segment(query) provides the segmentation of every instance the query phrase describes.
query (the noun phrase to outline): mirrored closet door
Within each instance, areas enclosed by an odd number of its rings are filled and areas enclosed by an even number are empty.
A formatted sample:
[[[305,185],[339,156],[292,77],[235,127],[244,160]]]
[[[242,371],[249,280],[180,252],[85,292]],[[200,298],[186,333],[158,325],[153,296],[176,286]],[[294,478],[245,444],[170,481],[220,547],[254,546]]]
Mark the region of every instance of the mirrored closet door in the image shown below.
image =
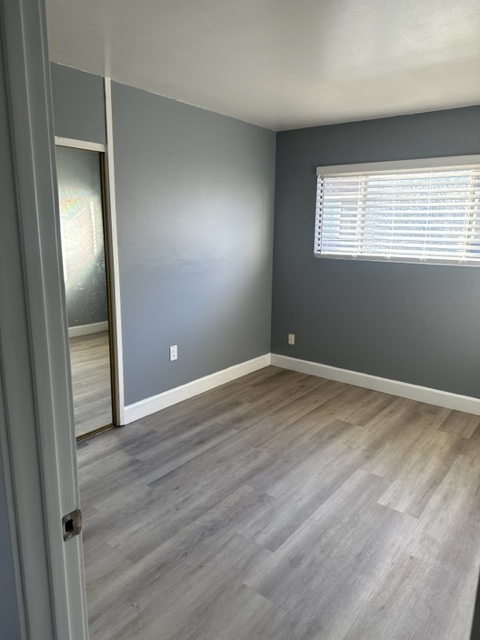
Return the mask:
[[[61,238],[68,324],[76,436],[83,437],[113,424],[112,399],[112,355],[110,329],[110,311],[106,246],[105,202],[103,184],[103,154],[99,152],[57,145],[56,151],[60,214]]]

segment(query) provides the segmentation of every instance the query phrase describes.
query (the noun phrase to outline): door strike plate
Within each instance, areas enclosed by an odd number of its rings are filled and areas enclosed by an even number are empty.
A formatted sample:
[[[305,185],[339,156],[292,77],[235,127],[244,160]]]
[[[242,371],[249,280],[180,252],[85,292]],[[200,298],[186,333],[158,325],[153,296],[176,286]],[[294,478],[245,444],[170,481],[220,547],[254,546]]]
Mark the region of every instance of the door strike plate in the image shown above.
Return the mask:
[[[82,514],[80,509],[77,509],[66,515],[62,518],[63,539],[66,541],[71,539],[76,536],[81,532],[82,526]]]

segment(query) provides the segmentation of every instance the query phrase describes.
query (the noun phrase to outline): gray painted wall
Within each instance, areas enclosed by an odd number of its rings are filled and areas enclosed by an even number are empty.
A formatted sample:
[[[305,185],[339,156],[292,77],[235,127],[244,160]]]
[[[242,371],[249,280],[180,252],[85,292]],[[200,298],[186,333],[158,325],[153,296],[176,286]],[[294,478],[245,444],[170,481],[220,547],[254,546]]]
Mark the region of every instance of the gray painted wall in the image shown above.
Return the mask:
[[[112,87],[117,205],[126,405],[269,352],[270,346],[274,173],[275,134],[261,128],[122,85],[114,83]],[[169,345],[178,344],[179,361],[169,363]]]
[[[52,96],[53,100],[55,133],[57,136],[99,143],[106,143],[106,132],[104,110],[104,93],[103,78],[71,68],[51,63]]]
[[[114,127],[126,400],[129,404],[268,351],[270,299],[272,196],[274,133],[116,83],[113,87]],[[313,234],[315,199],[315,166],[322,165],[480,153],[480,107],[277,133],[276,207],[272,334],[271,347],[273,352],[450,391],[480,397],[480,335],[477,324],[480,313],[480,273],[476,268],[376,263],[318,259],[313,258]],[[102,78],[52,64],[56,128],[57,135],[102,142],[105,138]],[[179,345],[179,361],[168,362],[168,345]],[[289,348],[286,343],[287,332],[296,332],[298,345]]]
[[[126,405],[268,352],[270,348],[275,134],[264,129],[122,85],[112,83],[118,233]],[[98,142],[105,141],[104,96],[102,78],[53,64],[52,77],[56,135]],[[168,350],[171,344],[178,344],[179,358],[175,363],[169,363]]]
[[[480,269],[472,267],[434,266],[324,259],[313,258],[313,241],[315,208],[316,166],[480,153],[480,106],[447,111],[282,132],[277,135],[276,190],[272,338],[272,352],[480,398]],[[287,347],[287,332],[296,333],[296,347]]]

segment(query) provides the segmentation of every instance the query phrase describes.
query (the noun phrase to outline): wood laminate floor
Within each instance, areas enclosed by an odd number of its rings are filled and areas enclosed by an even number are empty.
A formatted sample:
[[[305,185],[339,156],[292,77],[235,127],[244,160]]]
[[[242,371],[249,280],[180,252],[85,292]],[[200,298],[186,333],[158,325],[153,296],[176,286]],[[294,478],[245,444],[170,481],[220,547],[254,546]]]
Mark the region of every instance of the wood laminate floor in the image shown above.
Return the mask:
[[[78,452],[82,499],[90,634],[95,640],[468,640],[480,562],[480,417],[473,416],[301,374],[269,367],[123,428],[111,431],[81,443]]]
[[[75,431],[78,437],[103,426],[112,424],[112,412],[110,366],[109,342],[108,331],[70,338],[69,342],[74,405]]]

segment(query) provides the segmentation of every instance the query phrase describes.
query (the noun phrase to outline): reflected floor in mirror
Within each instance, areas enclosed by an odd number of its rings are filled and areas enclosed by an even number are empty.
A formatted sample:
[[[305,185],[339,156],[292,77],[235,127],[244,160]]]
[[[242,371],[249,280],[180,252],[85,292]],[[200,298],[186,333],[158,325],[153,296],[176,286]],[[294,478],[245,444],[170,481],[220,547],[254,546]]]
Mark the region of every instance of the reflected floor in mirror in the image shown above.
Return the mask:
[[[109,341],[108,331],[83,336],[71,337],[69,341],[72,375],[76,437],[81,436],[101,427],[112,423]]]

